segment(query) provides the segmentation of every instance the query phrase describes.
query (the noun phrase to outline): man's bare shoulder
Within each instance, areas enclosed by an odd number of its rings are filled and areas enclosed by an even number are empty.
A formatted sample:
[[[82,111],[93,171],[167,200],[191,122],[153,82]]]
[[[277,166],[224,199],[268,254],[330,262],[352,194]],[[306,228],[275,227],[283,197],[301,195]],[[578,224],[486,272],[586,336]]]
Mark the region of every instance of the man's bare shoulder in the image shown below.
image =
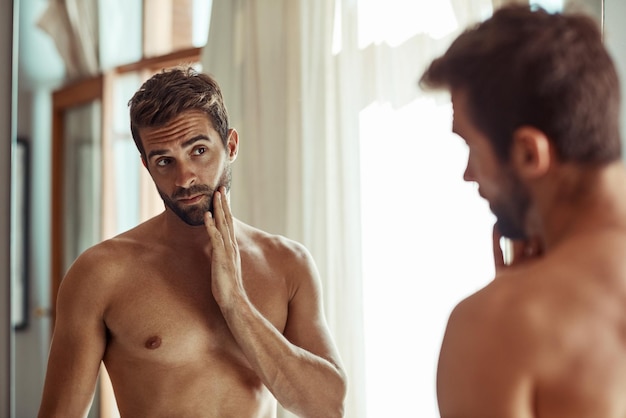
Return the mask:
[[[532,266],[528,265],[511,270],[502,277],[498,277],[486,286],[462,301],[454,308],[449,318],[440,354],[437,383],[440,406],[442,416],[533,417],[534,399],[537,380],[545,361],[548,346],[553,339],[550,330],[555,328],[551,323],[556,317],[552,315],[546,290],[540,288],[546,280],[545,267],[539,262]]]
[[[437,391],[441,417],[528,417],[532,407],[533,371],[531,358],[536,347],[533,341],[535,337],[528,315],[527,304],[514,297],[515,285],[502,282],[498,279],[461,301],[453,310],[449,318],[442,344],[437,372]]]
[[[448,327],[451,332],[460,333],[466,338],[473,340],[476,336],[481,335],[485,338],[499,336],[497,343],[503,348],[510,343],[513,349],[518,338],[529,339],[535,331],[535,320],[541,305],[541,295],[532,290],[533,286],[525,278],[531,277],[535,280],[538,274],[537,269],[530,269],[526,267],[523,272],[510,273],[505,277],[498,277],[481,289],[463,300],[455,307],[450,316]],[[505,337],[511,332],[511,339]],[[478,344],[484,344],[477,339]]]
[[[139,226],[113,237],[102,241],[86,250],[79,258],[83,258],[87,262],[91,264],[99,264],[99,268],[115,259],[117,265],[127,259],[131,259],[144,252],[150,251],[150,247],[154,245],[154,240],[146,227],[143,224]]]
[[[605,396],[609,392],[622,393],[626,388],[626,379],[622,377],[626,368],[626,340],[623,335],[626,328],[626,265],[614,250],[624,240],[618,236],[591,236],[579,242],[573,240],[531,263],[511,268],[488,285],[459,303],[451,314],[442,347],[439,372],[439,389],[444,411],[456,411],[474,408],[478,411],[498,411],[501,416],[523,416],[510,411],[535,409],[561,416],[573,416],[574,411],[589,408],[600,411],[617,404]],[[503,400],[496,404],[484,405],[476,399],[486,398]],[[570,399],[568,403],[549,403],[555,399]],[[579,416],[614,416],[588,414]]]
[[[300,289],[307,289],[306,293],[312,295],[319,291],[321,284],[316,264],[309,250],[302,244],[284,236],[267,232],[238,221],[236,225],[238,243],[241,255],[242,267],[251,271],[266,271],[269,276],[283,280],[291,299]]]
[[[595,319],[602,323],[603,312],[612,305],[621,306],[626,318],[626,306],[622,303],[626,298],[626,261],[607,250],[599,243],[595,246],[572,244],[527,264],[511,268],[483,288],[459,303],[449,317],[453,327],[458,321],[465,328],[479,329],[483,332],[504,335],[511,330],[528,341],[538,341],[531,346],[539,348],[546,337],[555,338],[558,334],[575,333]],[[586,321],[580,321],[581,317],[587,317]]]
[[[283,263],[292,263],[299,264],[312,262],[310,253],[304,245],[296,241],[279,234],[273,234],[237,220],[236,228],[238,244],[242,253],[257,254],[261,254],[272,259],[278,259]]]
[[[152,230],[156,226],[151,224],[154,220],[150,220],[130,230],[91,246],[78,256],[72,264],[62,283],[77,285],[77,282],[105,285],[118,278],[123,277],[129,267],[135,265],[146,255],[154,251],[155,242]]]
[[[508,268],[485,287],[469,297],[460,304],[459,310],[470,313],[494,315],[506,325],[511,321],[523,318],[532,322],[538,315],[540,324],[550,323],[550,319],[556,319],[551,314],[559,312],[562,319],[564,315],[573,315],[581,309],[592,309],[593,305],[603,306],[612,300],[623,300],[626,296],[626,245],[626,232],[610,230],[583,234],[567,240],[540,258],[520,265]]]

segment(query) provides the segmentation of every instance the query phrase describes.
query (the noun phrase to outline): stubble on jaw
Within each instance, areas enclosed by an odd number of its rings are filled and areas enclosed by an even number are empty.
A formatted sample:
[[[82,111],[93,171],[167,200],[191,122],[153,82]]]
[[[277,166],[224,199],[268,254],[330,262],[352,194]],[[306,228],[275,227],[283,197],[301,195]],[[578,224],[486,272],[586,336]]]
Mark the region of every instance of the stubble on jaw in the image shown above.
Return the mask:
[[[497,200],[493,201],[490,206],[493,213],[496,217],[496,224],[501,234],[505,237],[515,240],[525,240],[528,236],[526,229],[526,220],[530,207],[530,195],[526,188],[513,172],[508,170],[503,175],[503,187],[504,193],[501,193]]]
[[[204,225],[204,215],[207,211],[213,213],[213,200],[215,192],[221,187],[225,187],[227,193],[230,189],[232,180],[232,170],[230,164],[227,164],[222,173],[217,185],[213,188],[207,185],[193,185],[188,188],[177,188],[170,197],[157,187],[157,190],[167,208],[177,215],[184,222],[191,226],[199,226]],[[205,199],[199,204],[188,206],[179,204],[177,200],[183,198],[193,196],[200,194],[204,195]]]

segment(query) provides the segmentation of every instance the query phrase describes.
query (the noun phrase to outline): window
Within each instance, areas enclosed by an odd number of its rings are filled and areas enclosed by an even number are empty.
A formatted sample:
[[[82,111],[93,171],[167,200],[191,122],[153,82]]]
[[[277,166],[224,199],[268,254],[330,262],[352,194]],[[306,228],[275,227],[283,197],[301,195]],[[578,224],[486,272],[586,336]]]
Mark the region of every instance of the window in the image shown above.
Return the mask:
[[[210,21],[209,17],[212,4],[212,0],[144,0],[144,16],[143,23],[144,29],[143,44],[144,57],[151,57],[163,55],[173,52],[191,48],[205,46],[208,34]]]
[[[450,133],[452,108],[446,99],[441,104],[434,98],[417,94],[406,104],[393,104],[393,97],[380,98],[361,111],[360,124],[363,241],[364,307],[367,417],[372,418],[386,416],[439,416],[436,403],[435,382],[438,354],[448,315],[458,301],[484,285],[494,274],[491,252],[491,229],[494,220],[485,202],[480,199],[473,186],[462,181],[468,151],[463,142]],[[439,39],[444,43],[467,24],[458,20],[450,2],[441,1],[434,10],[431,2],[397,1],[392,9],[383,1],[360,1],[360,45],[363,49],[368,43],[386,43],[390,48],[399,49],[409,38],[422,35],[424,45],[431,48],[432,52],[408,51],[403,53],[422,53],[424,64],[435,56]],[[483,18],[491,13],[490,3],[473,12]],[[420,74],[416,71],[413,75],[415,85]],[[393,72],[380,77],[394,79]],[[394,16],[384,11],[393,9]]]
[[[449,132],[451,124],[451,108],[450,104],[440,105],[429,99],[418,99],[398,110],[384,104],[374,104],[361,113],[361,140],[364,298],[367,414],[369,418],[385,416],[420,417],[438,416],[435,393],[435,377],[438,354],[448,315],[456,303],[486,283],[494,274],[491,252],[491,228],[494,220],[485,202],[480,199],[474,187],[462,180],[467,153],[465,144]]]

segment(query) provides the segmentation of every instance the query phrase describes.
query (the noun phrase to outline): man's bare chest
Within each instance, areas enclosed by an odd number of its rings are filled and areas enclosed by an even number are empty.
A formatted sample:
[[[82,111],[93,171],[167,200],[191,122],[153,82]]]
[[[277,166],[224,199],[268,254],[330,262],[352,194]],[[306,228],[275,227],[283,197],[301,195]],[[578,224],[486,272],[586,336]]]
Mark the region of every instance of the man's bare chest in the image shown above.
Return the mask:
[[[128,276],[119,281],[105,315],[105,321],[109,336],[107,351],[109,355],[115,354],[127,359],[150,360],[166,365],[175,366],[181,361],[188,362],[194,359],[206,358],[207,354],[228,352],[230,356],[243,357],[212,294],[210,266],[207,261],[189,258],[163,263],[140,263],[129,270]],[[288,294],[281,282],[265,272],[248,269],[243,271],[245,288],[252,303],[279,331],[283,331],[287,320]]]

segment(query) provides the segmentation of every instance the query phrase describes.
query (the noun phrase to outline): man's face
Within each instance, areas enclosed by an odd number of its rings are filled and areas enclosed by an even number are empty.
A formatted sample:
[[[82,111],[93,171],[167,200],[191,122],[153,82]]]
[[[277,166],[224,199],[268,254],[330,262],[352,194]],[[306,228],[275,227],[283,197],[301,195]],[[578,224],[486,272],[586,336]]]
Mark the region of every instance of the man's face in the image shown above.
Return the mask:
[[[146,158],[145,163],[164,202],[165,206],[186,223],[192,226],[204,225],[204,213],[213,209],[213,196],[216,190],[223,185],[229,191],[231,183],[231,162],[235,157],[238,146],[236,132],[230,131],[227,150],[206,114],[199,111],[190,111],[182,114],[162,127],[154,128],[144,128],[139,131],[145,150]]]
[[[525,222],[530,205],[530,195],[512,168],[499,160],[486,136],[475,127],[470,118],[466,96],[463,91],[452,91],[452,100],[454,111],[453,131],[457,134],[467,143],[469,150],[468,162],[464,175],[465,181],[472,181],[477,183],[480,196],[487,200],[497,220],[497,225],[503,236],[513,239],[522,239],[526,238]]]

